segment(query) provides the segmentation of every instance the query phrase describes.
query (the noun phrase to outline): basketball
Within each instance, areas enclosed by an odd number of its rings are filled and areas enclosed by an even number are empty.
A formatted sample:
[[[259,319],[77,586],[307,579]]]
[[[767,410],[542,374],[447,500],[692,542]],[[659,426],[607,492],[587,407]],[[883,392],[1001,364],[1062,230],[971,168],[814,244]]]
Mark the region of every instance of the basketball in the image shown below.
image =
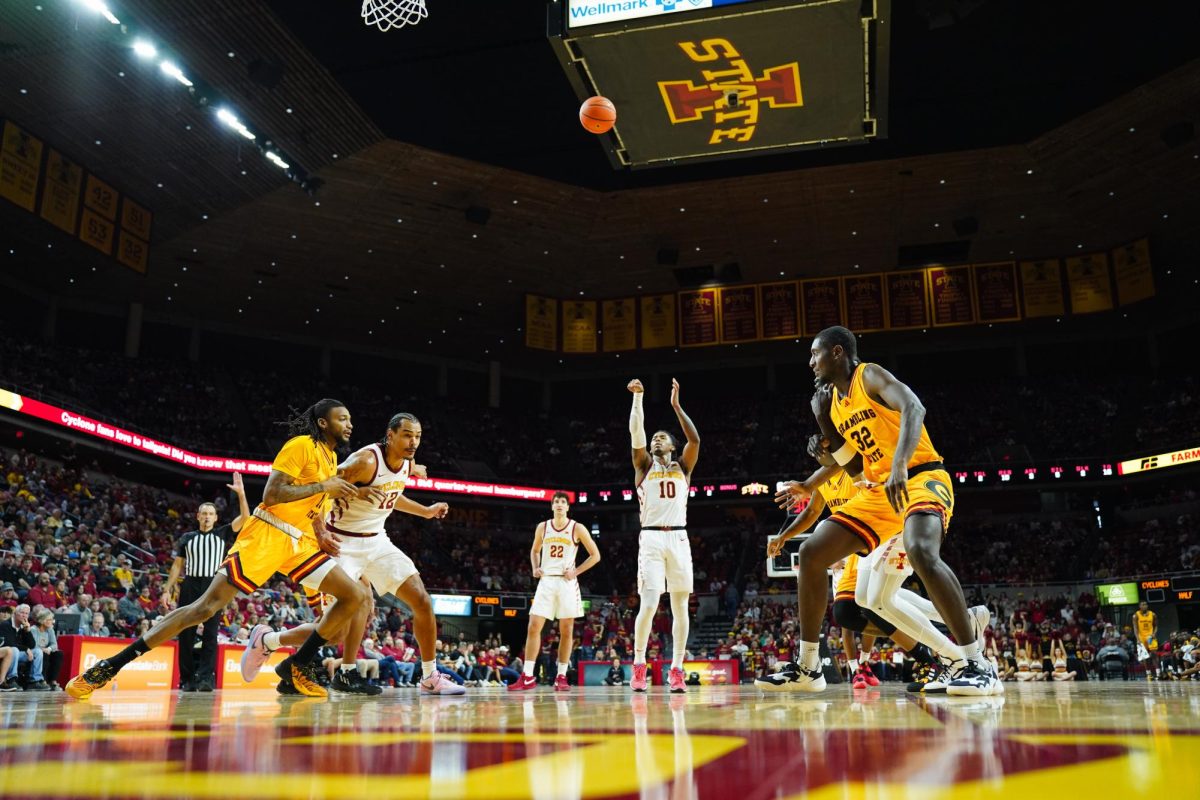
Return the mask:
[[[606,133],[614,126],[616,119],[616,110],[614,105],[609,99],[602,96],[593,96],[586,100],[580,108],[579,114],[580,122],[585,129],[594,134],[601,134]]]

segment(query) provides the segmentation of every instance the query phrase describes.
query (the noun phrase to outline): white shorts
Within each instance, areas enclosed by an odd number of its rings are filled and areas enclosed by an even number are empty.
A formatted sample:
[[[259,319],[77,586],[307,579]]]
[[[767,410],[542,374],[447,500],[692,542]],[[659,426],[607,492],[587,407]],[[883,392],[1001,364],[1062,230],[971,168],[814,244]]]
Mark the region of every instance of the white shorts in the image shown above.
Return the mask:
[[[583,607],[578,580],[567,580],[560,576],[545,576],[539,581],[530,610],[530,615],[535,615],[551,620],[583,617]]]
[[[385,533],[367,537],[355,537],[337,536],[341,552],[335,557],[338,564],[355,582],[365,575],[379,595],[393,593],[406,581],[418,572],[413,561],[390,541]]]
[[[693,568],[690,541],[685,530],[669,530],[643,529],[639,536],[638,571],[638,593],[693,592]]]

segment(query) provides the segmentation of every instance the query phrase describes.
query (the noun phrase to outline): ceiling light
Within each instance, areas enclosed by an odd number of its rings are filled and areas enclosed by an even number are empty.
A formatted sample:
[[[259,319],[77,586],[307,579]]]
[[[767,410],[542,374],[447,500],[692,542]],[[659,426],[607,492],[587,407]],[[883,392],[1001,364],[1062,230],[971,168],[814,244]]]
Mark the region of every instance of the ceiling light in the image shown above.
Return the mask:
[[[104,16],[111,24],[117,25],[121,24],[119,19],[115,17],[111,11],[102,0],[79,0],[81,5]]]
[[[186,87],[192,87],[194,83],[185,76],[180,68],[172,62],[165,60],[160,63],[160,68],[163,73],[175,79]]]
[[[136,55],[144,59],[149,59],[157,56],[157,49],[153,44],[145,40],[139,39],[134,41],[132,48]]]

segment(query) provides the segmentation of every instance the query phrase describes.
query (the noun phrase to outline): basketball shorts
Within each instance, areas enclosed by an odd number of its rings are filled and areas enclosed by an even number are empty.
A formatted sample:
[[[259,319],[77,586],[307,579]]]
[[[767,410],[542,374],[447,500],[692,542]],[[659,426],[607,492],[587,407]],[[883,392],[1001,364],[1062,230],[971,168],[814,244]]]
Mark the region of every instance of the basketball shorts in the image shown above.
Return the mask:
[[[543,576],[539,582],[530,609],[530,614],[539,616],[549,620],[578,618],[583,616],[583,607],[578,580],[567,580],[560,576]]]
[[[911,468],[908,483],[908,505],[898,514],[889,503],[884,485],[862,489],[828,518],[847,529],[863,542],[863,549],[857,552],[861,556],[867,556],[881,544],[901,533],[908,517],[919,514],[932,514],[940,518],[944,532],[948,530],[954,502],[951,478],[944,469],[923,469],[927,464]]]
[[[252,593],[276,572],[282,573],[294,582],[315,590],[337,565],[333,558],[319,549],[314,538],[307,536],[297,539],[256,516],[247,520],[219,570],[236,588],[245,593]]]
[[[340,547],[337,562],[355,582],[365,576],[379,595],[393,593],[418,571],[413,561],[383,534],[366,537],[337,536]]]
[[[685,530],[643,529],[639,536],[638,569],[638,593],[686,592],[692,593],[694,589],[693,567],[690,541]]]
[[[844,568],[834,590],[835,602],[839,600],[849,600],[853,601],[857,582],[860,557],[856,554],[852,554],[846,559]]]

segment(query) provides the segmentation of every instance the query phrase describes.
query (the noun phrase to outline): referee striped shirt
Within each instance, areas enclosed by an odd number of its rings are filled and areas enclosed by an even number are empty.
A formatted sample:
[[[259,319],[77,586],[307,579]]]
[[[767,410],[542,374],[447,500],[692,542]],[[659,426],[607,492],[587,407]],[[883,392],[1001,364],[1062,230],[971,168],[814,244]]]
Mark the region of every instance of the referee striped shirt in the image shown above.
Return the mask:
[[[215,527],[209,532],[192,531],[182,536],[177,542],[174,549],[174,556],[184,559],[184,577],[210,578],[215,575],[225,557],[227,549],[227,538],[231,538],[232,534],[231,526],[227,524]]]

